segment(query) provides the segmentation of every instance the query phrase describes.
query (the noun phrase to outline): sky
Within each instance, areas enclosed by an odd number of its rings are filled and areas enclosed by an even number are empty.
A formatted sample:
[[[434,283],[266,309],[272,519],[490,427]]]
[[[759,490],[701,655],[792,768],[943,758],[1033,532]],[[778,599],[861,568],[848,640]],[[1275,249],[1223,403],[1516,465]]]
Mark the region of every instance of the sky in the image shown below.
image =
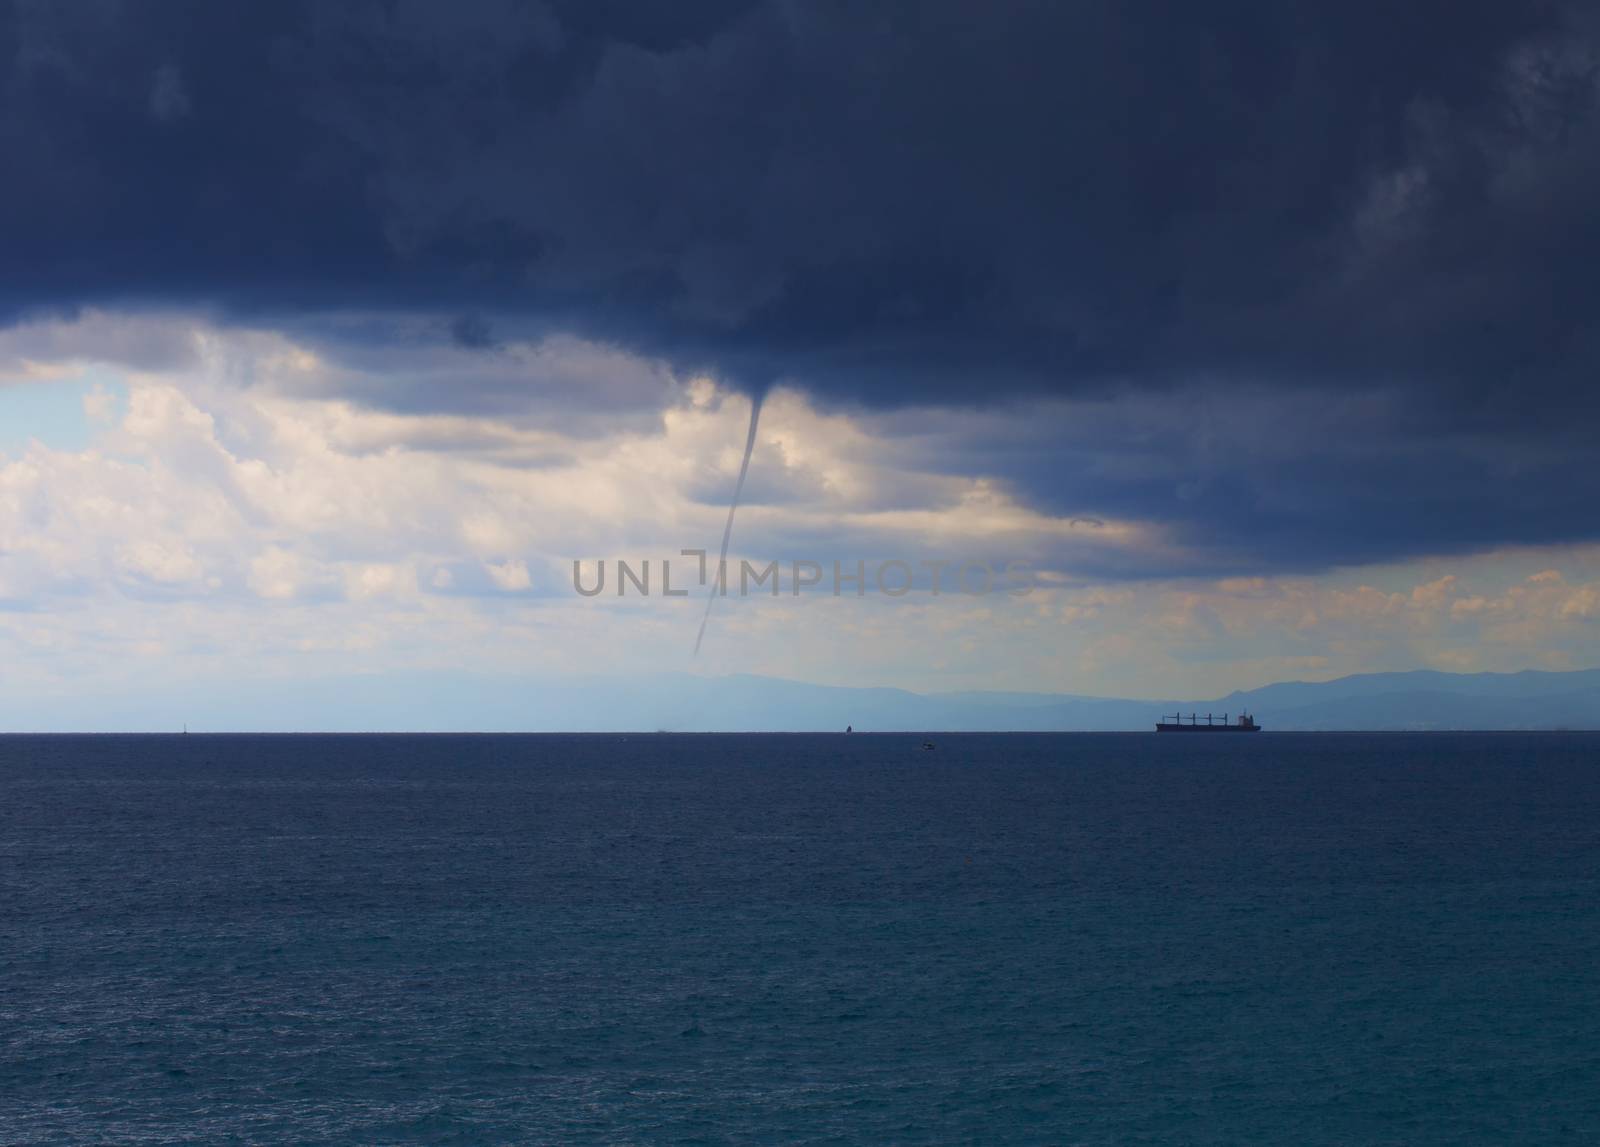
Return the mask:
[[[233,720],[261,728],[294,724],[284,688],[358,689],[448,723],[464,684],[586,680],[641,691],[662,675],[755,673],[823,684],[1205,698],[1274,681],[1415,668],[1510,671],[1600,666],[1600,471],[1594,465],[1600,335],[1600,15],[1586,2],[1077,0],[1073,3],[638,2],[52,3],[12,0],[0,16],[0,468],[0,728],[179,721],[190,697],[234,696]],[[717,557],[749,439],[752,447],[729,545],[732,593],[710,603],[693,550]],[[777,561],[779,582],[740,593],[739,570]],[[653,582],[617,593],[619,560]]]

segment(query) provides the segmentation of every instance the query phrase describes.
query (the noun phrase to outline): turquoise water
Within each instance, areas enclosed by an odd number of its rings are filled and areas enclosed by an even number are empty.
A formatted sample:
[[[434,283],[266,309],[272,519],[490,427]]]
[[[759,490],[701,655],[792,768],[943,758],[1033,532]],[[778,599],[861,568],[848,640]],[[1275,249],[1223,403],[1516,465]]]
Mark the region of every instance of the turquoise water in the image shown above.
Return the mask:
[[[1573,1144],[1600,1141],[1600,737],[1589,735],[1252,736],[941,736],[930,754],[916,736],[0,737],[0,1143],[581,1143]]]

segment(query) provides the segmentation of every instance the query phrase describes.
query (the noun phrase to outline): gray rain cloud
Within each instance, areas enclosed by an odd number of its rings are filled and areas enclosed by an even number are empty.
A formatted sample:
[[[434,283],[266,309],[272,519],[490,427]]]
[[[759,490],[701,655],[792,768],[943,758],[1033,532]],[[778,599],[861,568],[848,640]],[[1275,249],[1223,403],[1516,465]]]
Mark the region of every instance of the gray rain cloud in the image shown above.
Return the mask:
[[[568,333],[758,392],[779,381],[879,419],[914,408],[1040,409],[1026,435],[949,431],[939,465],[992,477],[1052,513],[1135,517],[1171,526],[1214,568],[1305,568],[1600,535],[1600,482],[1589,463],[1600,341],[1592,316],[1600,302],[1600,21],[1584,3],[1087,0],[1081,3],[392,3],[234,5],[10,3],[0,18],[0,146],[13,161],[0,188],[0,312],[12,320],[79,308],[203,307],[226,318],[327,334],[344,312],[436,315],[432,338],[459,353],[502,355],[506,341]],[[484,411],[521,400],[496,369],[484,386],[396,383],[396,394],[355,397],[395,408]]]

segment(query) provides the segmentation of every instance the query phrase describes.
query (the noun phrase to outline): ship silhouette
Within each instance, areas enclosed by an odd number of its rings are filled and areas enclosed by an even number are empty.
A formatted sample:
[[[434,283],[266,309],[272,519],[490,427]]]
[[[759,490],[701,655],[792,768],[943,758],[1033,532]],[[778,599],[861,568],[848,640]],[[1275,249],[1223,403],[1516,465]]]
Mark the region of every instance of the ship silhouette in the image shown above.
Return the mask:
[[[1235,722],[1230,723],[1228,714],[1223,714],[1219,719],[1208,713],[1202,720],[1197,714],[1192,713],[1186,718],[1181,713],[1169,718],[1163,715],[1155,727],[1157,732],[1234,732],[1260,732],[1260,727],[1249,714],[1240,714]]]

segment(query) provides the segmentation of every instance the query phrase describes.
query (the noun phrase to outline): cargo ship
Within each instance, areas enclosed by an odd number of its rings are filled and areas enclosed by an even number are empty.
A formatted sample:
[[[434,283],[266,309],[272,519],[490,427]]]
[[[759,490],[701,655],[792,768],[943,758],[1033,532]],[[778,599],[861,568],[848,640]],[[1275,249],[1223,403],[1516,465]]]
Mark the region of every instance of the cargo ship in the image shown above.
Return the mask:
[[[1259,732],[1261,728],[1248,713],[1240,715],[1231,724],[1228,713],[1221,715],[1220,719],[1208,713],[1203,719],[1192,712],[1186,719],[1181,713],[1169,718],[1163,715],[1155,727],[1157,732],[1183,732],[1250,733]]]

